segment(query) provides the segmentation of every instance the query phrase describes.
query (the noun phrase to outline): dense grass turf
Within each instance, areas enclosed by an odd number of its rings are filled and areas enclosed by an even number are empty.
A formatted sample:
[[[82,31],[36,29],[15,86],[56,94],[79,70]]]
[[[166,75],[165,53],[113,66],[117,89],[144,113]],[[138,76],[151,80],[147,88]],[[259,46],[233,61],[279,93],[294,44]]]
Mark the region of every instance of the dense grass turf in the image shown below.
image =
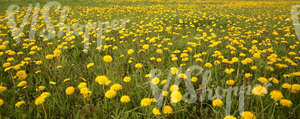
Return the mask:
[[[10,5],[17,5],[21,8],[16,14],[16,20],[19,27],[22,22],[29,4],[39,3],[41,9],[49,0],[0,0],[0,65],[0,111],[1,118],[156,118],[221,118],[232,119],[237,118],[254,119],[254,115],[258,119],[296,119],[300,117],[300,94],[300,43],[295,32],[291,15],[291,10],[293,6],[300,3],[299,1],[249,1],[227,0],[223,1],[179,0],[58,0],[62,7],[69,6],[70,11],[65,22],[73,32],[75,23],[86,24],[94,22],[109,22],[129,19],[130,21],[126,23],[124,29],[102,29],[102,46],[97,48],[97,32],[89,31],[89,48],[85,51],[84,42],[88,40],[84,37],[85,31],[77,35],[56,24],[58,24],[62,9],[56,11],[52,6],[50,13],[51,23],[55,25],[55,34],[59,34],[59,28],[63,28],[63,37],[47,39],[40,35],[46,25],[40,10],[36,30],[30,30],[32,16],[31,14],[20,36],[21,41],[17,43],[13,32],[18,31],[9,27],[6,11]],[[229,96],[221,97],[213,93],[210,98],[206,97],[204,101],[200,101],[203,88],[203,74],[197,75],[196,71],[191,74],[192,79],[186,78],[179,72],[175,73],[174,69],[182,69],[183,73],[191,66],[202,66],[204,71],[211,71],[211,78],[206,87],[214,91],[219,87],[225,88],[236,87],[236,92],[241,92],[241,86],[250,86],[244,97],[244,111],[239,111],[240,99],[240,94],[232,95],[230,106],[226,101]],[[151,84],[156,85],[161,89],[165,86],[170,72],[174,74],[164,94],[163,107],[158,107],[151,88]],[[183,80],[191,80],[197,95],[197,102],[187,103],[183,100],[183,95],[189,92]],[[156,78],[148,75],[152,69],[161,69],[161,75]],[[175,75],[179,76],[181,81],[180,85],[175,85]],[[30,31],[36,31],[34,39],[29,39]],[[226,105],[231,108],[230,117],[226,115]],[[260,84],[265,87],[255,87]],[[179,86],[177,90],[173,87]],[[102,49],[100,53],[97,49]],[[120,27],[119,23],[116,27]]]

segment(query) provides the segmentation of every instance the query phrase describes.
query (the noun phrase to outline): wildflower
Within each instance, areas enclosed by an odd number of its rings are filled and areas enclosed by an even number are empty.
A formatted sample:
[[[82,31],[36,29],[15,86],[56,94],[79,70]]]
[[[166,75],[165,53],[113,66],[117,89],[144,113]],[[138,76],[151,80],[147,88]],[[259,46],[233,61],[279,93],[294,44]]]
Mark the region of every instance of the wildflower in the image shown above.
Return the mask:
[[[79,89],[84,88],[88,85],[84,82],[82,82],[77,86]]]
[[[151,82],[152,84],[157,85],[160,81],[160,79],[156,77],[152,79]]]
[[[126,103],[130,102],[130,97],[126,95],[122,96],[120,100],[122,103]]]
[[[254,87],[251,92],[252,92],[252,94],[259,96],[265,96],[263,95],[267,94],[267,89],[264,87],[260,85],[259,85],[255,87]]]
[[[229,115],[225,117],[223,118],[225,119],[238,119],[236,117]]]
[[[93,64],[95,63],[90,63],[88,64],[87,64],[86,68],[87,66],[87,69],[95,65]]]
[[[4,103],[4,100],[0,98],[0,105],[1,107]]]
[[[0,86],[0,93],[6,90],[7,88],[3,86]]]
[[[241,116],[242,119],[256,119],[255,115],[251,112],[247,111],[246,111],[242,113]]]
[[[228,69],[227,67],[225,70],[225,73],[230,74],[235,71],[234,70],[233,68]]]
[[[43,92],[40,96],[35,99],[35,105],[39,105],[44,103],[45,99],[50,96],[50,93],[48,92]]]
[[[110,55],[105,55],[103,58],[104,62],[110,63],[113,59],[112,58]]]
[[[161,49],[157,49],[156,52],[158,54],[163,54],[163,50]]]
[[[38,91],[42,91],[47,87],[43,86],[39,86],[37,90]]]
[[[104,75],[100,75],[102,76],[97,76],[95,80],[98,84],[103,85],[109,85],[111,81]]]
[[[53,51],[53,55],[56,57],[60,56],[61,52],[61,50],[60,49],[56,49]]]
[[[16,108],[17,106],[18,108],[24,104],[25,104],[25,101],[21,100],[23,101],[19,101],[15,104]]]
[[[212,64],[211,63],[207,63],[203,65],[206,67],[209,68],[213,67],[212,66]]]
[[[150,47],[149,46],[148,44],[145,44],[141,47],[144,47],[142,48],[146,50]]]
[[[152,109],[152,113],[155,115],[160,115],[161,114],[159,109],[155,107],[155,108]]]
[[[272,81],[274,84],[278,84],[279,82],[276,78],[272,77],[268,79],[270,80],[268,81]]]
[[[157,58],[156,60],[157,62],[161,62],[163,60],[161,58]]]
[[[282,97],[283,99],[283,97],[282,93],[278,90],[274,90],[270,92],[270,95],[273,100],[276,101],[280,100]]]
[[[44,92],[39,96],[44,97],[49,97],[51,94],[48,92]]]
[[[252,77],[252,74],[251,73],[247,73],[246,72],[245,77],[248,78]]]
[[[92,91],[91,91],[86,87],[82,87],[84,88],[80,88],[80,94],[82,94],[84,98],[88,98],[92,93]]]
[[[42,61],[38,60],[40,61],[35,61],[35,64],[39,65],[42,64]]]
[[[52,59],[56,56],[52,55],[48,55],[44,57],[47,59]]]
[[[143,67],[143,64],[139,63],[138,63],[134,65],[136,66],[135,67],[139,69]]]
[[[257,68],[257,66],[251,66],[251,70],[256,70]]]
[[[54,85],[56,85],[56,82],[52,81],[50,81],[49,84]]]
[[[257,59],[261,58],[261,54],[260,53],[256,53],[252,56]]]
[[[21,80],[23,80],[27,78],[27,75],[25,71],[23,70],[21,70],[16,73],[16,77]]]
[[[292,93],[296,93],[300,91],[300,85],[298,84],[292,84],[291,87],[291,89],[290,89]]]
[[[149,98],[143,98],[140,103],[140,105],[144,107],[149,106],[152,102],[153,101]]]
[[[182,94],[178,91],[173,91],[170,96],[171,98],[171,103],[177,103],[181,101],[182,99]]]
[[[22,81],[18,83],[17,86],[18,87],[22,87],[26,85],[27,83],[27,81]]]
[[[122,89],[122,85],[117,83],[115,84],[114,84],[109,88],[112,90],[117,91]]]
[[[105,97],[110,99],[115,97],[117,94],[118,93],[114,90],[109,90],[105,93]]]
[[[282,106],[291,107],[293,103],[289,100],[287,99],[280,99],[280,103]]]
[[[186,79],[188,77],[183,73],[181,73],[177,76],[182,79]]]
[[[163,113],[166,114],[171,114],[173,111],[172,107],[168,105],[167,105],[163,107]]]
[[[134,53],[134,50],[133,49],[129,49],[127,52],[129,56],[130,55]]]
[[[44,103],[45,99],[46,98],[39,97],[35,99],[35,105],[39,105],[43,103]]]
[[[168,94],[168,91],[162,91],[162,95],[165,96],[169,95]]]
[[[127,83],[131,81],[131,78],[128,76],[127,76],[123,78],[123,82]]]
[[[67,95],[72,95],[74,93],[75,89],[74,87],[70,86],[71,87],[67,87],[65,91]]]
[[[282,88],[290,89],[291,87],[291,85],[287,83],[284,83],[282,86]]]
[[[2,68],[5,68],[11,65],[12,64],[8,62],[6,64],[5,62],[2,66],[4,67]]]
[[[216,99],[212,101],[212,105],[215,107],[219,107],[223,106],[223,101],[219,99]]]
[[[268,82],[270,81],[266,78],[264,77],[260,77],[257,79],[260,83],[264,83],[263,84]]]
[[[147,74],[146,73],[145,78],[150,78],[151,76],[151,74]]]
[[[178,73],[178,69],[175,67],[171,67],[170,69],[172,74],[177,74]]]
[[[191,80],[193,82],[197,82],[198,78],[196,77],[192,77]]]
[[[176,85],[171,85],[170,87],[170,91],[173,92],[174,91],[178,91],[179,89],[180,88]]]
[[[226,83],[228,85],[234,85],[235,83],[235,81],[233,80],[227,80]]]
[[[64,78],[64,82],[70,81],[71,79],[70,78],[66,78],[65,80]]]

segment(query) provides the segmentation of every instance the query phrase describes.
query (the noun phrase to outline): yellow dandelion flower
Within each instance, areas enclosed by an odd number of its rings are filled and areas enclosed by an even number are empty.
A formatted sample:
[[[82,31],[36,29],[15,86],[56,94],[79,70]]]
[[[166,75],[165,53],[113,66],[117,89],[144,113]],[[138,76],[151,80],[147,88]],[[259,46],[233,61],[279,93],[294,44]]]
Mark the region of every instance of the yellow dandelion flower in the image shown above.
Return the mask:
[[[100,75],[102,76],[97,76],[95,80],[98,84],[103,85],[109,85],[111,81],[104,75]]]
[[[291,88],[291,85],[287,83],[284,83],[282,86],[282,88],[289,89]]]
[[[123,82],[127,83],[131,81],[131,77],[127,76],[123,78]]]
[[[151,82],[152,84],[157,85],[160,81],[161,80],[157,77],[156,77],[152,79]]]
[[[212,105],[215,107],[219,107],[223,106],[223,101],[219,99],[216,99],[212,101]]]
[[[110,99],[115,97],[117,94],[118,93],[114,90],[109,90],[105,93],[105,97]]]
[[[139,69],[143,67],[143,64],[142,63],[139,63],[135,64],[135,66],[138,70]]]
[[[1,107],[4,103],[4,100],[0,98],[0,105]]]
[[[256,117],[252,112],[246,111],[242,113],[241,116],[242,119],[256,119]]]
[[[227,116],[225,116],[224,119],[238,119],[236,117],[229,115]]]
[[[160,115],[161,114],[159,109],[155,107],[155,108],[152,109],[152,113],[155,115]]]
[[[293,104],[290,100],[286,99],[280,99],[280,103],[282,106],[291,107]]]
[[[27,81],[22,81],[18,83],[17,86],[18,87],[22,87],[26,85],[27,83]]]
[[[233,80],[227,80],[226,83],[228,85],[234,85],[235,83],[235,81]]]
[[[16,108],[17,106],[18,108],[24,104],[25,104],[25,101],[21,100],[23,101],[19,101],[15,104]]]
[[[210,63],[205,63],[204,66],[208,68],[211,68],[212,66],[212,64]]]
[[[117,83],[115,84],[114,84],[109,88],[112,90],[117,91],[122,89],[122,85]]]
[[[225,71],[225,73],[230,74],[236,70],[232,68],[226,68]]]
[[[75,89],[73,86],[69,86],[71,87],[67,87],[65,91],[66,94],[68,95],[72,95],[74,93]]]
[[[290,89],[292,93],[296,93],[300,91],[300,85],[298,84],[292,84],[291,87],[291,89]]]
[[[255,87],[254,87],[251,92],[252,92],[253,95],[259,96],[263,96],[268,93],[267,89],[264,87],[260,85],[259,85]]]
[[[120,100],[122,103],[126,103],[130,102],[130,97],[126,95],[122,96]]]
[[[83,88],[87,87],[87,83],[83,82],[82,82],[76,87],[80,89]]]
[[[94,63],[90,63],[88,64],[87,64],[86,68],[87,66],[87,70],[88,69],[93,66],[94,66]]]
[[[196,81],[197,83],[198,79],[197,77],[193,77],[192,76],[191,81],[195,83]]]
[[[105,62],[109,63],[112,62],[113,59],[112,58],[110,55],[105,55],[103,58],[104,62]]]
[[[6,90],[7,88],[4,86],[0,86],[0,93]]]
[[[270,81],[266,78],[264,77],[259,77],[257,80],[261,83],[264,83],[262,84],[267,83]]]
[[[130,55],[134,53],[134,50],[133,49],[129,49],[127,52],[129,56]]]
[[[274,90],[270,92],[270,95],[273,100],[276,101],[280,100],[282,97],[283,99],[283,97],[282,93],[278,90]]]
[[[140,103],[140,105],[144,107],[149,106],[152,102],[153,101],[149,98],[143,98]]]
[[[165,105],[163,108],[163,113],[167,115],[172,113],[173,111],[172,107],[168,105]]]
[[[27,74],[26,74],[25,70],[21,70],[16,73],[16,77],[21,80],[23,80],[27,78]]]
[[[173,91],[170,96],[171,98],[171,103],[177,103],[181,101],[182,99],[182,94],[178,91]]]

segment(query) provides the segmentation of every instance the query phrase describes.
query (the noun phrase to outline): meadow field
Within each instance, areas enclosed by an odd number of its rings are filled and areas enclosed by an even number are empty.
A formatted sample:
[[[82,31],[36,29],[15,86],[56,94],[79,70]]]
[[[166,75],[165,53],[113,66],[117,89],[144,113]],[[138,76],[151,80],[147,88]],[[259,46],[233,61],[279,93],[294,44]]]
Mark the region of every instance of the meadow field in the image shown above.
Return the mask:
[[[58,0],[54,1],[46,0],[0,0],[0,119],[20,118],[29,119],[37,118],[48,119],[88,119],[92,118],[99,119],[113,118],[118,119],[148,119],[152,118],[181,119],[300,119],[300,39],[297,35],[295,20],[300,11],[292,12],[296,5],[300,5],[300,1],[292,0],[160,0]]]

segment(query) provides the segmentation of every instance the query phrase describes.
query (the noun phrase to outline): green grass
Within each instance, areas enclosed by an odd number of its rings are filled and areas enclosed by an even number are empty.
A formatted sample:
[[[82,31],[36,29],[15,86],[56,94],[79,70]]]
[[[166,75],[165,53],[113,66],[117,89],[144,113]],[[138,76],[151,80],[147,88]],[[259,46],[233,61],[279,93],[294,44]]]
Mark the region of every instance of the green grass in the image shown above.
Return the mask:
[[[255,5],[248,1],[183,1],[179,2],[169,1],[142,1],[136,2],[124,1],[116,2],[100,0],[90,0],[86,1],[78,0],[58,0],[62,5],[71,7],[71,13],[68,17],[67,24],[71,25],[75,23],[74,19],[83,24],[89,21],[108,21],[124,19],[131,19],[125,29],[125,34],[117,31],[109,32],[102,34],[111,39],[103,39],[103,45],[112,45],[99,53],[96,49],[96,37],[89,39],[92,43],[87,53],[83,52],[82,36],[78,36],[72,41],[67,41],[63,38],[56,38],[45,41],[37,35],[34,42],[24,41],[16,43],[13,39],[7,27],[7,20],[1,19],[0,34],[9,34],[1,37],[1,44],[5,41],[9,41],[6,50],[23,51],[23,55],[10,56],[4,53],[0,58],[0,65],[5,64],[8,57],[14,57],[14,61],[11,61],[12,66],[19,64],[26,57],[31,57],[29,64],[22,66],[20,70],[26,70],[28,77],[24,80],[28,81],[27,88],[17,87],[20,80],[13,78],[18,70],[11,70],[4,73],[4,67],[0,67],[0,85],[8,88],[0,94],[0,98],[4,100],[4,104],[0,108],[0,118],[106,118],[217,118],[224,118],[226,105],[218,108],[212,106],[210,100],[189,104],[182,101],[173,107],[173,114],[157,116],[152,114],[152,109],[157,106],[153,103],[147,107],[140,106],[140,102],[144,97],[153,98],[149,80],[145,75],[155,68],[162,70],[161,80],[167,79],[170,67],[180,67],[183,63],[184,72],[189,66],[196,65],[202,66],[204,70],[212,72],[212,80],[207,86],[213,89],[218,86],[228,88],[226,81],[230,79],[237,81],[234,86],[251,85],[259,84],[257,77],[274,77],[279,80],[279,84],[273,84],[267,91],[280,90],[286,98],[293,102],[293,107],[285,107],[276,103],[270,98],[269,93],[263,97],[264,110],[261,109],[261,104],[255,95],[245,95],[245,111],[252,111],[258,119],[265,118],[279,119],[283,118],[290,119],[298,119],[299,115],[299,93],[293,93],[289,90],[281,87],[282,83],[299,84],[299,77],[284,78],[282,75],[300,71],[299,64],[300,50],[299,41],[295,35],[292,23],[289,19],[291,6],[300,3],[296,1],[262,1]],[[96,83],[95,78],[100,75],[106,75],[113,83],[120,83],[123,87],[112,100],[104,97],[110,86],[103,86]],[[3,16],[8,6],[13,4],[25,7],[31,3],[40,3],[42,7],[48,0],[21,0],[0,0],[0,15]],[[273,47],[273,52],[262,53],[262,57],[247,65],[243,65],[240,61],[246,58],[251,58],[253,54],[249,51],[255,45],[262,51]],[[213,56],[215,51],[220,51],[225,58],[230,60],[234,57],[238,57],[240,62],[233,64],[222,63],[211,68],[205,68],[204,64],[208,62],[213,63],[217,60],[222,62],[222,59]],[[92,90],[92,95],[87,99],[83,98],[77,86],[80,82],[86,82],[88,89]],[[46,55],[52,54],[54,49],[63,43],[69,48],[61,49],[62,54],[51,60],[45,59]],[[240,118],[238,107],[238,94],[232,97],[231,115]],[[34,101],[43,92],[50,92],[51,94],[42,105],[35,105]],[[193,51],[187,52],[190,61],[182,61],[179,54],[172,53],[176,50],[184,51],[191,47]],[[268,64],[268,57],[273,53],[283,60],[272,64]],[[70,86],[74,86],[76,90],[73,95],[65,95],[65,89]],[[130,95],[131,101],[125,104],[120,102],[121,95]],[[193,56],[207,51],[207,55],[202,55],[203,62],[198,62]],[[113,57],[113,62],[107,64],[103,60],[103,55],[109,55]],[[37,54],[29,55],[32,46],[38,46],[42,50],[35,50]],[[293,66],[284,60],[284,56],[289,58],[299,65]],[[199,80],[193,84],[194,88],[200,88],[202,76],[198,76]],[[179,86],[182,94],[188,91],[183,82]],[[144,44],[150,44],[149,49],[144,52],[139,52]],[[131,83],[125,83],[121,80],[126,76],[131,76]],[[29,37],[30,26],[25,26],[25,39]],[[227,68],[235,68],[234,72],[229,75],[223,71]],[[51,19],[59,19],[59,13],[51,12]],[[289,68],[278,68],[275,63],[287,64]],[[210,43],[221,40],[221,44],[209,48]],[[15,103],[23,99],[26,103],[18,108]],[[150,57],[161,58],[162,62],[151,61]],[[36,91],[37,86],[46,86],[44,91]],[[178,56],[178,61],[171,61],[171,54]],[[143,69],[134,68],[137,63],[143,63]],[[170,105],[170,99],[165,96],[164,105]],[[156,49],[164,49],[163,55],[156,53]],[[87,70],[86,65],[92,62],[96,64]],[[236,50],[234,54],[227,46],[232,45]],[[128,48],[136,51],[131,55],[127,54]],[[271,65],[274,69],[273,73],[265,69]],[[40,66],[33,63],[39,59],[43,62]],[[194,47],[187,43],[193,42],[201,45]],[[245,78],[245,73],[253,74],[252,78]],[[172,26],[172,32],[168,33],[165,28]],[[252,65],[257,65],[257,70],[250,70]],[[247,57],[239,57],[240,53],[245,53]],[[274,30],[278,31],[279,35],[273,35]],[[288,55],[289,52],[295,52],[297,55]],[[150,42],[150,38],[156,38],[155,42]],[[56,85],[49,84],[50,81],[55,81]],[[252,40],[257,40],[258,44],[253,44]],[[71,78],[67,83],[63,80],[67,78]],[[170,38],[170,41],[164,41],[163,38]],[[22,22],[22,16],[17,22]],[[126,37],[120,38],[126,34],[130,34]],[[31,44],[24,48],[24,44]],[[294,50],[289,47],[295,45]],[[233,43],[235,39],[239,44]],[[197,92],[198,99],[201,94]],[[213,32],[217,37],[212,37]],[[61,70],[57,68],[61,64]],[[202,39],[197,41],[196,37]],[[241,45],[247,49],[242,49]],[[113,49],[114,45],[118,49]],[[133,63],[128,63],[129,59]],[[225,104],[226,99],[222,99]],[[86,12],[87,8],[91,11]],[[180,23],[181,18],[184,22]],[[42,71],[36,74],[38,70]],[[41,32],[40,28],[37,33]],[[285,31],[288,27],[289,31]],[[287,34],[292,36],[284,36]]]

